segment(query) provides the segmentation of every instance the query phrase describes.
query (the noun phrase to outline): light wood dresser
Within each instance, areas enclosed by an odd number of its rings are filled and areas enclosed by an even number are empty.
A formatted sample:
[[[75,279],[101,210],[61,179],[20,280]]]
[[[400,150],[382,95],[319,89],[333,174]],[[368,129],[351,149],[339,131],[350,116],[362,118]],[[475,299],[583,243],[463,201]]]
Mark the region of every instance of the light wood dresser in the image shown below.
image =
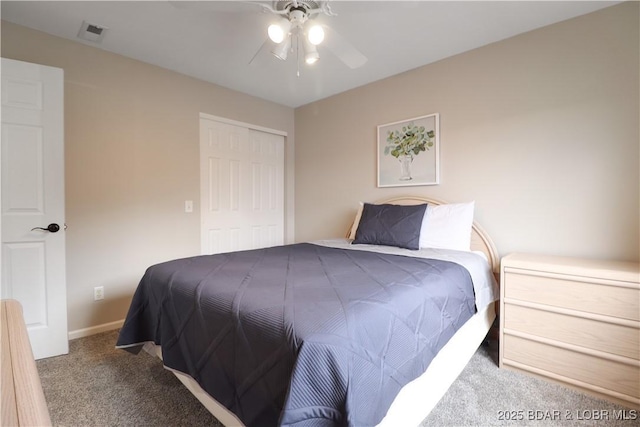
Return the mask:
[[[524,254],[510,254],[501,260],[500,343],[499,365],[544,377],[632,408],[640,408],[640,279],[639,264]]]

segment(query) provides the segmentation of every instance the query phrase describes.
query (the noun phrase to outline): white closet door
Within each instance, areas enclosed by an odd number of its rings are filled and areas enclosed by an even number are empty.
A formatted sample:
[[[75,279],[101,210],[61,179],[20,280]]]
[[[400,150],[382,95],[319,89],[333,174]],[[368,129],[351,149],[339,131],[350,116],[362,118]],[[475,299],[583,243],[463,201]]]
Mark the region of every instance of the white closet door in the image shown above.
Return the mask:
[[[273,246],[283,244],[284,234],[284,136],[253,129],[239,125],[201,118],[200,122],[201,176],[201,248],[202,254],[209,254]]]

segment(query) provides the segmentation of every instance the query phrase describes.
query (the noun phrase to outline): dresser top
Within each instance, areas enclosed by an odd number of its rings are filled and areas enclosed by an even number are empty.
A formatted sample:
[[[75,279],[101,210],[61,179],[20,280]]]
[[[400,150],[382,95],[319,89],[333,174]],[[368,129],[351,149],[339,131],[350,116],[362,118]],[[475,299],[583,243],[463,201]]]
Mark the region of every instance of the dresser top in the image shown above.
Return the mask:
[[[640,283],[640,264],[636,262],[629,262],[567,257],[534,254],[514,253],[503,257],[501,262],[503,267],[507,267],[532,270],[540,270],[553,273],[605,279],[623,281],[633,283]]]

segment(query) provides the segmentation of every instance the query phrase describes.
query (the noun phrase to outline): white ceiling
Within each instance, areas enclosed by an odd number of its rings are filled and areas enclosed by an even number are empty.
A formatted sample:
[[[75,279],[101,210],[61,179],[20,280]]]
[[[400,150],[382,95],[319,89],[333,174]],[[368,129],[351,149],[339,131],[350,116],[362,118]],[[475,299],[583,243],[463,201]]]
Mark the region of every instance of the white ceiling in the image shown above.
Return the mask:
[[[210,2],[140,1],[1,1],[2,19],[159,66],[291,107],[295,107],[515,35],[619,3],[611,1],[368,1],[346,1],[334,0],[329,3],[336,16],[320,16],[316,19],[331,27],[369,58],[361,68],[350,69],[323,46],[319,46],[320,60],[312,66],[300,64],[300,77],[296,76],[297,61],[291,55],[287,61],[281,61],[270,55],[261,55],[253,65],[248,64],[266,38],[266,28],[275,15],[263,12],[260,6],[240,1]],[[83,20],[109,28],[100,45],[78,39],[77,35]]]

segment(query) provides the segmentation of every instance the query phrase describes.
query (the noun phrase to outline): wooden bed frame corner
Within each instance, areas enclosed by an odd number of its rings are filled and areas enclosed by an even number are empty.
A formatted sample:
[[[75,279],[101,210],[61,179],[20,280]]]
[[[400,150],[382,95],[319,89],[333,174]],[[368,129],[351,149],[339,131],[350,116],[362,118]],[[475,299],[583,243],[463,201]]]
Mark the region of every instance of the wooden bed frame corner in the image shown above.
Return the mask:
[[[1,395],[0,426],[51,426],[51,421],[46,401],[30,343],[21,305],[18,300],[0,300],[1,376]]]

